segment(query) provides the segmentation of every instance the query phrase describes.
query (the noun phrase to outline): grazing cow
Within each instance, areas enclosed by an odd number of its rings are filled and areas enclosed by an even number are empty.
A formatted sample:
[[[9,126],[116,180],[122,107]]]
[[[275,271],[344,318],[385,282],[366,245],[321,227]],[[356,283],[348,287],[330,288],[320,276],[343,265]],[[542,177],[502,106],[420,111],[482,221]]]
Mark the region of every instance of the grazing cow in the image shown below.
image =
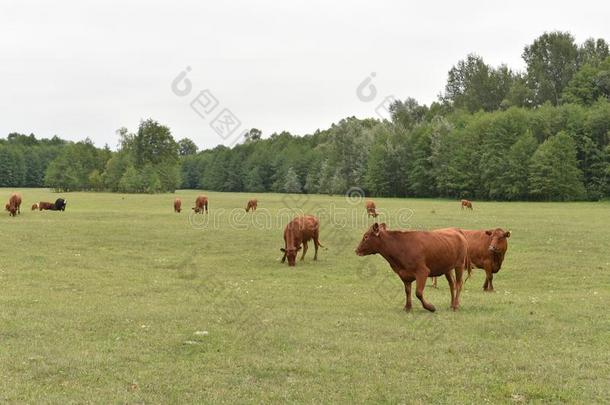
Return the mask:
[[[11,216],[15,216],[20,213],[20,206],[22,202],[22,198],[20,194],[18,193],[14,193],[10,195],[8,205],[7,203],[5,207],[8,212],[9,210],[9,215]]]
[[[464,268],[469,268],[466,239],[459,229],[451,228],[432,231],[388,231],[385,224],[374,223],[364,235],[356,250],[356,254],[360,256],[379,254],[386,259],[394,271],[404,283],[406,296],[405,311],[410,311],[412,307],[411,294],[412,281],[416,281],[416,295],[426,310],[434,312],[435,308],[432,304],[426,301],[423,295],[427,277],[445,275],[449,284],[451,295],[451,309],[458,310]],[[455,270],[455,280],[451,270]]]
[[[60,211],[65,211],[67,201],[62,198],[58,198],[55,202],[53,210]]]
[[[474,266],[485,270],[486,274],[486,279],[483,286],[484,291],[492,292],[494,291],[492,282],[494,274],[499,271],[503,262],[505,254],[508,248],[508,239],[512,233],[499,228],[488,230],[462,230],[468,242],[469,256],[470,260]],[[470,273],[467,278],[470,277]]]
[[[203,195],[201,195],[196,198],[195,205],[195,207],[191,208],[196,212],[194,213],[199,213],[203,214],[205,210],[206,214],[208,211],[208,197]]]
[[[245,209],[248,213],[251,208],[253,212],[256,211],[257,207],[257,199],[250,199],[247,203],[247,207]]]
[[[467,208],[471,210],[473,209],[472,204],[473,203],[469,200],[463,199],[461,201],[461,209]]]
[[[285,247],[280,249],[284,254],[281,262],[284,263],[287,257],[289,266],[296,266],[296,254],[301,248],[301,244],[303,244],[303,252],[300,260],[303,261],[308,248],[307,242],[313,239],[315,251],[314,260],[317,260],[318,248],[322,246],[319,240],[319,233],[320,223],[316,216],[306,215],[295,218],[285,226],[284,237]]]
[[[378,213],[376,211],[376,207],[375,203],[371,200],[365,202],[367,213],[367,217],[370,216],[374,217],[375,219],[378,215]]]
[[[181,211],[181,199],[179,198],[175,198],[174,203],[174,210],[176,213],[180,213]]]
[[[31,206],[31,211],[39,210],[38,209],[38,205],[39,204],[35,203]]]
[[[55,208],[55,204],[50,202],[45,202],[41,201],[40,203],[39,201],[38,207],[40,211],[45,210],[54,210]]]

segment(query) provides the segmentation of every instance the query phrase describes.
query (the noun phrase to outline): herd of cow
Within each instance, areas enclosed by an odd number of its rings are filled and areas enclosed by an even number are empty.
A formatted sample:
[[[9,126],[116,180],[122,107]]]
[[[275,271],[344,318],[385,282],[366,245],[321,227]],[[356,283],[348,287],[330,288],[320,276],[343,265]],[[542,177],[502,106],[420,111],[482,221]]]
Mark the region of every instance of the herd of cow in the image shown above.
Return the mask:
[[[431,277],[436,288],[437,277],[444,275],[448,282],[451,295],[451,309],[458,310],[460,303],[460,294],[464,283],[463,274],[466,269],[469,278],[473,266],[485,270],[486,278],[483,287],[484,291],[493,291],[493,275],[500,270],[508,245],[509,232],[500,228],[485,230],[466,230],[455,228],[446,228],[429,231],[407,231],[389,230],[385,223],[374,222],[364,234],[355,252],[359,256],[380,254],[404,283],[406,297],[405,310],[410,311],[412,307],[411,293],[412,283],[416,283],[416,296],[426,310],[435,311],[435,307],[425,299],[423,294],[427,279]],[[301,262],[308,249],[308,242],[313,240],[314,250],[314,260],[317,260],[318,250],[322,246],[319,240],[320,220],[311,214],[296,217],[285,226],[284,233],[284,247],[279,250],[283,253],[282,264],[287,260],[289,266],[295,266],[298,251],[302,249]],[[32,205],[32,210],[48,210],[65,211],[66,201],[60,197],[54,203],[42,202]],[[20,194],[12,193],[5,207],[12,217],[19,214],[22,198]],[[209,197],[201,195],[195,199],[195,206],[191,209],[196,213],[208,213]],[[366,201],[365,206],[368,216],[377,217],[378,213],[374,201]],[[256,211],[258,204],[257,199],[252,199],[247,202],[245,212]],[[174,201],[174,212],[181,213],[182,201],[177,197]],[[472,209],[472,201],[461,200],[461,207]]]
[[[423,293],[428,278],[432,277],[433,287],[437,286],[437,277],[444,275],[448,282],[451,295],[451,306],[455,311],[460,306],[460,295],[464,282],[470,277],[473,266],[485,270],[486,278],[483,287],[484,291],[493,292],[493,275],[500,270],[507,249],[510,232],[500,228],[485,230],[466,230],[455,228],[446,228],[429,231],[398,231],[388,230],[386,224],[375,222],[365,233],[356,250],[358,256],[380,254],[404,283],[406,297],[405,310],[409,311],[412,307],[411,293],[412,283],[416,283],[416,295],[425,309],[435,312],[435,307],[425,300]],[[322,245],[319,240],[320,220],[311,214],[296,217],[285,226],[284,233],[284,247],[279,249],[283,253],[282,264],[287,260],[289,266],[295,266],[298,251],[302,249],[301,262],[308,249],[308,242],[313,241],[315,251],[313,260],[317,260],[318,250]],[[196,198],[194,212],[201,213],[208,212],[208,197],[201,195]],[[369,200],[364,204],[368,216],[376,218],[378,214],[375,203]],[[247,201],[246,212],[256,210],[258,202],[255,198]],[[461,208],[473,209],[471,200],[461,200]],[[174,202],[174,211],[180,213],[182,202],[178,197]],[[462,277],[465,269],[469,273],[465,281]]]
[[[62,198],[58,198],[54,203],[41,201],[38,203],[34,203],[31,207],[31,211],[38,210],[42,211],[42,210],[65,211],[67,201]],[[20,209],[22,202],[22,196],[18,193],[12,193],[9,198],[9,202],[5,204],[5,210],[8,211],[10,216],[15,216],[21,213]]]

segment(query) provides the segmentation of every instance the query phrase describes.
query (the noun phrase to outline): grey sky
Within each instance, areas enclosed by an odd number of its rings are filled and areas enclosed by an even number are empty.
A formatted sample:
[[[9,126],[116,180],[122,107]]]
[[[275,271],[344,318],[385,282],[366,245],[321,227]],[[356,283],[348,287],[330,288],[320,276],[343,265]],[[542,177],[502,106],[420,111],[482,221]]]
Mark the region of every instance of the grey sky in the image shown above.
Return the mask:
[[[422,2],[392,1],[235,1],[228,2],[178,1],[50,1],[4,0],[0,5],[0,137],[12,132],[33,133],[40,137],[58,136],[77,141],[89,136],[98,145],[117,143],[116,129],[123,126],[135,131],[141,118],[151,117],[170,127],[175,138],[190,137],[202,148],[225,143],[208,125],[213,117],[201,118],[188,105],[200,90],[209,89],[220,103],[218,108],[227,107],[242,121],[242,128],[257,127],[266,135],[284,130],[300,135],[322,129],[346,116],[375,117],[375,107],[386,94],[403,99],[410,96],[424,103],[431,103],[443,89],[448,69],[467,54],[475,51],[491,64],[507,63],[512,68],[523,69],[521,54],[524,46],[546,30],[569,30],[579,43],[590,37],[610,39],[610,3],[597,1],[513,1],[509,2],[473,1],[430,1]],[[181,99],[171,91],[171,81],[187,66],[191,67],[192,94]],[[377,73],[373,82],[379,93],[374,101],[365,104],[356,97],[356,87],[372,72]]]

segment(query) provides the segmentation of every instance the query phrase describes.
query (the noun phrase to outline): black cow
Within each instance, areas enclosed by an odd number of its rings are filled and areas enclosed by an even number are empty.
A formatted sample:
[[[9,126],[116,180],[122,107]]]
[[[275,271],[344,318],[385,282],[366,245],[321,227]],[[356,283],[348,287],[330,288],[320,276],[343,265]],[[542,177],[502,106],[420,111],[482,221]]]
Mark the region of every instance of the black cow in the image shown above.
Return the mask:
[[[67,201],[61,198],[58,198],[55,202],[54,210],[59,211],[65,211]]]

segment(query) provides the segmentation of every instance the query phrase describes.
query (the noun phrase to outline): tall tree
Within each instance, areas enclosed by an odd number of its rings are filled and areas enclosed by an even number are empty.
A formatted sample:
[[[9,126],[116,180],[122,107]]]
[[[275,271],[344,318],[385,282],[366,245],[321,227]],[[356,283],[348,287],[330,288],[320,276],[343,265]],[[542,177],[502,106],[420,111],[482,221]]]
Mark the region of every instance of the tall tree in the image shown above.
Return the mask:
[[[526,46],[522,56],[527,66],[527,79],[528,85],[533,92],[534,102],[538,106],[548,101],[555,105],[559,104],[563,90],[576,72],[578,65],[578,49],[573,37],[569,32],[556,32],[545,33],[539,37],[530,45]]]
[[[503,65],[496,69],[484,63],[483,59],[479,56],[470,53],[465,60],[461,60],[448,72],[448,78],[445,90],[444,100],[452,103],[455,108],[460,108],[472,112],[480,110],[491,111],[498,109],[509,92],[514,80],[514,75],[510,69]]]
[[[557,200],[564,201],[584,198],[585,190],[582,181],[582,174],[578,167],[575,144],[571,137],[564,132],[561,132],[555,136],[551,137],[538,147],[532,158],[529,181],[530,192],[533,197],[544,200]]]

